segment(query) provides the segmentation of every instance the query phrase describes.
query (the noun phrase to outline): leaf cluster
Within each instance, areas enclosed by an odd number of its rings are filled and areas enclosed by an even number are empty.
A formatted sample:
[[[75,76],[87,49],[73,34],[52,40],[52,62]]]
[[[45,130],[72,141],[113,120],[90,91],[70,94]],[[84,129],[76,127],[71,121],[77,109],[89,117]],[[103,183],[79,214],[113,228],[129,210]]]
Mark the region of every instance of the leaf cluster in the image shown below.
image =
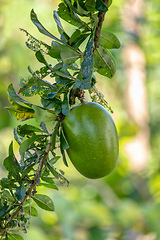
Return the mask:
[[[58,190],[57,182],[70,184],[62,170],[57,171],[54,165],[62,156],[64,164],[68,166],[65,155],[65,152],[69,147],[64,135],[61,123],[66,115],[69,115],[72,106],[77,98],[82,102],[84,101],[84,91],[88,90],[92,100],[98,102],[113,112],[95,86],[96,82],[95,72],[112,79],[116,70],[116,63],[109,49],[116,49],[120,47],[120,42],[114,34],[109,32],[102,32],[97,39],[97,27],[99,23],[99,16],[101,13],[105,14],[113,1],[109,0],[106,5],[102,0],[62,0],[58,7],[58,10],[53,12],[53,18],[57,26],[60,37],[56,37],[45,28],[39,20],[33,9],[31,12],[31,20],[40,32],[52,40],[50,46],[42,41],[37,39],[25,30],[21,29],[27,36],[26,46],[33,51],[38,62],[42,65],[40,69],[34,70],[29,66],[28,69],[30,75],[26,78],[21,78],[18,93],[14,88],[13,84],[9,85],[8,90],[9,100],[12,106],[5,108],[19,121],[24,121],[33,118],[39,123],[39,127],[27,124],[18,125],[14,130],[14,139],[19,145],[19,159],[14,152],[14,141],[10,143],[8,156],[4,159],[3,164],[8,173],[8,177],[0,179],[0,235],[2,235],[2,239],[23,239],[17,233],[18,229],[26,230],[30,220],[30,216],[38,216],[37,209],[30,205],[33,200],[40,208],[49,211],[54,211],[54,205],[52,199],[48,196],[37,193],[37,186],[41,186],[53,189]],[[60,18],[72,25],[74,30],[70,37],[61,24]],[[34,95],[39,96],[41,104],[37,105],[25,99]],[[48,130],[46,123],[54,124],[52,131]],[[56,59],[58,63],[54,66],[50,63],[52,59]],[[56,148],[60,148],[61,156],[57,156],[56,152]]]

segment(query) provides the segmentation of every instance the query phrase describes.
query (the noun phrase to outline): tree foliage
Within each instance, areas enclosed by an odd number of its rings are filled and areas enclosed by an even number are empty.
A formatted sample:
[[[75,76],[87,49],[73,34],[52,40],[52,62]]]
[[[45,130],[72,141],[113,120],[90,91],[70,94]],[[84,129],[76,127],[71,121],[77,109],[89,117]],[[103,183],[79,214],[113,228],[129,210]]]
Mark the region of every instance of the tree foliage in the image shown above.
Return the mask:
[[[54,204],[52,200],[49,196],[41,194],[37,194],[37,187],[42,186],[56,190],[58,191],[57,182],[69,184],[68,179],[64,176],[64,172],[55,168],[54,164],[62,158],[65,165],[68,166],[65,153],[66,149],[69,147],[66,141],[61,124],[65,116],[69,114],[72,106],[78,101],[83,102],[85,91],[88,91],[92,100],[98,102],[107,108],[112,112],[111,108],[96,87],[96,78],[94,72],[97,72],[105,77],[112,78],[116,70],[116,63],[109,49],[120,47],[120,43],[116,36],[112,33],[108,32],[101,33],[101,29],[104,17],[112,1],[92,0],[64,0],[58,5],[58,10],[53,12],[53,18],[57,25],[60,37],[55,36],[46,29],[39,20],[33,9],[31,12],[31,20],[38,30],[47,37],[52,39],[51,46],[31,35],[28,31],[21,29],[27,36],[26,46],[30,49],[35,52],[36,59],[43,65],[40,69],[34,70],[29,66],[28,69],[30,75],[26,78],[20,80],[18,93],[12,84],[9,85],[8,90],[9,100],[12,106],[5,108],[19,121],[24,121],[33,118],[39,123],[39,127],[28,124],[22,124],[15,127],[14,131],[14,139],[19,145],[19,160],[14,154],[13,140],[9,147],[8,156],[4,159],[3,164],[9,174],[0,180],[0,234],[3,239],[24,239],[17,234],[18,230],[26,231],[31,216],[38,216],[37,210],[32,205],[32,200],[41,208],[47,211],[54,211]],[[62,26],[60,18],[72,25],[74,28],[72,35],[68,35]],[[36,95],[40,99],[41,105],[36,105],[25,99]],[[47,128],[47,122],[52,122],[54,126],[52,130]],[[58,61],[54,66],[50,63],[52,58]],[[61,154],[57,155],[58,147]]]

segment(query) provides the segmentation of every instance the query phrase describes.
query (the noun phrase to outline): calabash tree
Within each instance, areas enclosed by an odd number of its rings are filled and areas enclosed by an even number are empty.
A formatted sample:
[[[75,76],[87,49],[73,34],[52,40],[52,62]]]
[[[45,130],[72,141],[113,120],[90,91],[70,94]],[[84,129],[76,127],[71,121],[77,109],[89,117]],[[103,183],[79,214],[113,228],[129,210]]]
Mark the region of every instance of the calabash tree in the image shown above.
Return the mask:
[[[47,211],[54,211],[54,204],[52,200],[49,196],[41,194],[37,194],[37,186],[43,186],[57,191],[57,182],[69,184],[69,180],[65,176],[63,171],[55,168],[55,163],[62,160],[67,167],[66,151],[69,147],[64,130],[63,123],[65,117],[70,115],[72,107],[85,102],[85,92],[89,93],[91,101],[96,102],[109,112],[113,112],[110,106],[96,87],[97,80],[94,73],[97,72],[107,78],[111,79],[114,75],[116,71],[116,63],[109,49],[119,49],[120,43],[116,36],[112,33],[107,31],[103,33],[101,31],[105,15],[108,11],[113,0],[62,0],[58,7],[58,11],[53,11],[53,18],[57,25],[59,33],[59,37],[54,35],[45,28],[39,20],[34,10],[31,10],[30,18],[37,29],[44,35],[52,40],[51,45],[37,39],[30,33],[27,30],[21,29],[27,36],[26,46],[35,53],[35,57],[43,66],[39,69],[35,70],[33,66],[28,66],[29,76],[20,80],[18,92],[11,83],[8,88],[8,92],[9,100],[12,106],[6,108],[19,122],[34,118],[39,124],[39,126],[25,123],[17,125],[14,129],[14,139],[19,145],[19,160],[15,155],[12,141],[9,146],[8,156],[4,159],[3,164],[7,172],[6,177],[1,179],[0,184],[0,234],[3,239],[23,239],[18,233],[19,230],[26,231],[27,226],[30,216],[38,216],[37,209],[31,205],[33,201],[41,208]],[[71,36],[66,32],[61,23],[61,19],[69,23],[74,30]],[[40,99],[41,105],[34,104],[29,100],[33,95]],[[54,66],[50,63],[52,58],[58,61]]]

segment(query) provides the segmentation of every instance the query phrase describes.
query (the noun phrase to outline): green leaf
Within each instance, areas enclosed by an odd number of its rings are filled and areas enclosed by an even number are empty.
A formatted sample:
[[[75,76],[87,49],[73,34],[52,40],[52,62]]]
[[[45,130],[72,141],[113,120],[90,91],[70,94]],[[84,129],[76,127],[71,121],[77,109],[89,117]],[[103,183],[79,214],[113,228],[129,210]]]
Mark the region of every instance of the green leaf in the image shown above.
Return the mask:
[[[48,65],[44,57],[44,56],[40,50],[36,52],[35,55],[38,61],[46,65]]]
[[[120,48],[120,44],[121,46],[120,42],[116,36],[112,33],[105,31],[100,32],[103,34],[101,35],[100,36],[99,41],[99,45],[101,45],[104,49],[108,48],[106,49],[115,49],[113,48],[117,49]]]
[[[34,112],[35,110],[34,117],[35,117],[37,122],[47,122],[54,121],[58,118],[57,117],[53,111],[49,112],[51,111],[41,108],[43,107],[33,106]]]
[[[67,43],[69,39],[69,37],[64,30],[61,24],[57,11],[53,11],[53,16],[58,28],[58,30],[61,35],[61,39],[62,41]]]
[[[65,50],[61,52],[61,58],[63,62],[63,66],[65,66],[69,64],[73,63],[82,56],[79,55],[81,54],[79,54],[75,51],[71,49],[67,48]]]
[[[55,125],[54,130],[52,136],[52,148],[55,149],[56,141],[56,137],[58,133],[59,126],[59,122]]]
[[[18,125],[17,127],[17,131],[18,135],[22,136],[23,138],[25,135],[29,135],[32,134],[36,132],[40,132],[42,133],[46,132],[44,131],[43,130],[32,125],[25,124],[23,125]]]
[[[23,172],[22,173],[22,178],[26,176],[27,176],[28,173],[32,170],[35,165],[35,163],[32,163],[32,164],[25,168]],[[27,160],[28,160],[28,159],[27,158]]]
[[[67,2],[68,6],[72,8],[72,10],[81,16],[90,16],[90,12],[86,11],[87,9],[86,10],[85,5],[81,4],[83,2],[80,0],[76,0],[74,3],[74,5],[71,4],[71,0],[64,0]]]
[[[108,7],[110,7],[112,3],[112,0],[109,0],[108,3]]]
[[[24,239],[21,235],[17,234],[13,234],[7,233],[9,238],[9,240],[24,240]]]
[[[83,89],[90,89],[93,85],[92,80],[93,70],[94,62],[93,51],[93,47],[94,39],[93,34],[92,34],[89,39],[86,46],[83,58],[83,61],[81,65],[81,71],[78,75],[74,87],[77,87]]]
[[[7,109],[11,115],[17,119],[19,121],[24,121],[29,119],[34,118],[34,111],[31,109],[22,107],[22,109],[20,110],[13,107],[5,107],[5,109]]]
[[[22,160],[23,161],[24,161],[24,157],[26,152],[30,145],[36,141],[37,140],[45,136],[43,135],[35,135],[26,140],[20,145],[19,152],[21,156]]]
[[[62,103],[62,113],[65,115],[69,115],[70,111],[69,100],[69,92],[64,94],[64,99]]]
[[[100,12],[107,12],[108,10],[107,6],[104,4],[103,0],[96,0],[96,9]]]
[[[24,100],[18,96],[13,86],[13,84],[10,84],[8,88],[8,94],[11,98],[12,99],[17,102],[21,102],[24,103],[24,104],[29,106],[32,107],[32,104]]]
[[[24,206],[24,211],[25,213],[34,217],[38,217],[38,214],[37,209],[32,206],[31,207],[29,206]]]
[[[69,38],[69,43],[73,48],[78,49],[78,48],[81,44],[89,35],[90,34],[81,33],[81,32],[78,28],[71,36],[70,40]]]
[[[5,205],[1,207],[0,210],[0,219],[7,215],[8,212],[7,211],[9,207],[9,205]]]
[[[16,179],[19,179],[20,177],[19,173],[21,170],[20,166],[17,160],[14,155],[13,148],[13,141],[12,141],[9,147],[9,156],[4,160],[3,164],[8,172]]]
[[[2,198],[2,199],[6,200],[10,202],[14,202],[15,200],[15,198],[11,195],[9,191],[5,189],[4,191],[3,189]]]
[[[41,186],[52,189],[58,190],[58,188],[55,184],[47,183],[39,183],[39,186]]]
[[[49,162],[47,162],[47,166],[50,171],[53,175],[55,177],[58,179],[59,179],[60,175],[61,174],[57,172],[53,165]]]
[[[52,41],[51,45],[51,49],[49,50],[48,55],[49,55],[53,58],[57,58],[55,59],[59,60],[61,59],[60,52],[61,54],[61,48],[63,45],[55,41]]]
[[[110,52],[109,50],[104,50],[100,45],[99,48],[95,49],[94,53],[94,57],[95,65],[94,63],[95,69],[99,74],[100,74],[105,76],[109,78],[112,78],[114,75],[116,71],[116,64],[114,58]]]
[[[64,44],[64,42],[60,40],[52,34],[47,30],[46,29],[40,22],[38,19],[36,14],[32,8],[31,15],[31,19],[34,24],[42,34],[43,34],[63,44]]]
[[[61,128],[60,135],[60,149],[63,159],[64,164],[68,167],[68,165],[65,155],[65,151],[63,150],[67,150],[69,147],[69,146],[65,137],[62,126]]]
[[[70,147],[69,146],[65,137],[62,126],[61,128],[60,135],[60,141],[61,147],[65,150],[66,150]]]
[[[91,0],[86,0],[85,5],[86,9],[91,12],[94,12],[96,10],[95,7],[95,1]]]
[[[60,3],[58,7],[58,12],[57,12],[60,17],[67,22],[77,27],[81,27],[86,28],[89,30],[89,29],[85,22],[82,21],[72,9],[67,7],[64,3]]]
[[[15,194],[16,198],[21,202],[23,202],[26,192],[26,190],[24,184],[23,184],[17,188]]]
[[[48,211],[54,211],[54,205],[52,199],[46,195],[38,194],[34,194],[36,195],[32,196],[32,198],[40,208],[41,208]]]

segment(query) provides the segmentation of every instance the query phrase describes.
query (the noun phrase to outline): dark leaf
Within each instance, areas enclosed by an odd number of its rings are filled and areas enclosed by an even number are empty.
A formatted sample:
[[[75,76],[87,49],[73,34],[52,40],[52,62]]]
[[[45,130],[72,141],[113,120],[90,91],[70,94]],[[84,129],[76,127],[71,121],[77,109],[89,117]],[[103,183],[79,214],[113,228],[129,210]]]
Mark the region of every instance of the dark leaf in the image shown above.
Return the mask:
[[[59,126],[59,122],[55,125],[54,130],[52,136],[52,148],[55,149],[56,142],[56,138],[58,133]]]
[[[64,94],[64,99],[62,103],[62,113],[65,115],[69,115],[70,111],[69,100],[69,92]]]
[[[108,11],[108,9],[106,5],[104,4],[103,0],[96,0],[96,9],[100,12],[104,12]]]
[[[95,6],[95,1],[91,0],[86,0],[85,5],[85,6],[88,11],[92,12],[96,11]]]
[[[35,55],[38,61],[46,65],[48,65],[44,57],[44,56],[40,50],[36,52]]]
[[[99,48],[97,48],[94,52],[94,58],[95,64],[94,64],[96,71],[100,74],[105,76],[109,78],[112,78],[114,75],[116,71],[116,64],[114,58],[110,52],[108,51],[110,50],[104,50],[100,45]]]
[[[78,48],[81,44],[89,35],[89,34],[80,33],[82,32],[80,30],[76,30],[72,35],[69,41],[70,44],[73,48],[78,49]]]
[[[78,87],[82,89],[88,89],[92,87],[93,86],[92,82],[93,68],[94,64],[93,49],[93,33],[87,43],[83,58],[83,61],[81,65],[81,71],[78,75],[74,87]]]
[[[21,202],[23,202],[26,192],[26,190],[24,184],[23,184],[17,188],[15,194],[16,198]]]
[[[21,170],[20,166],[17,160],[14,155],[13,148],[13,141],[12,141],[9,147],[9,156],[4,160],[3,164],[8,172],[16,179],[19,179],[20,177],[19,173]]]
[[[17,128],[17,132],[20,136],[24,137],[25,135],[29,135],[34,133],[37,132],[42,132],[40,133],[45,132],[39,128],[36,127],[32,125],[25,124],[23,125],[18,125]]]
[[[36,202],[39,207],[45,210],[50,211],[54,211],[54,205],[52,199],[46,195],[38,194],[34,194],[36,195],[32,196],[32,199]]]
[[[72,9],[67,7],[64,3],[60,3],[58,7],[58,12],[57,12],[59,16],[67,22],[77,27],[81,27],[86,28],[89,30],[89,29],[85,22],[82,21]]]
[[[8,212],[7,211],[9,207],[9,205],[5,205],[1,207],[0,210],[0,219],[7,215]]]

